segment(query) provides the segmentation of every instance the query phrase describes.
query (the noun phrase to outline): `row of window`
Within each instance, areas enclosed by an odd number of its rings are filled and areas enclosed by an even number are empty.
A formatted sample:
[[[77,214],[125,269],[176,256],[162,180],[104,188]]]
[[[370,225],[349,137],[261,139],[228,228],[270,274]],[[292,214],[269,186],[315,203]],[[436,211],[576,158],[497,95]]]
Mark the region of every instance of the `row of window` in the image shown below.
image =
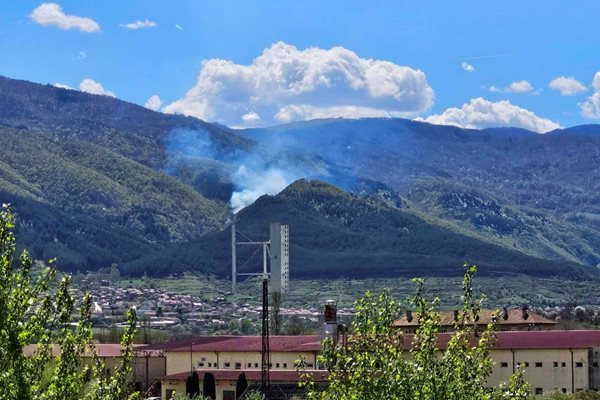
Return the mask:
[[[280,368],[288,368],[288,363],[275,363],[275,368],[279,369]],[[259,363],[247,363],[247,368],[259,368]],[[212,367],[217,368],[219,364],[215,363],[209,362],[207,363],[207,367],[212,368]],[[235,369],[242,369],[242,363],[237,362],[239,363],[235,363]],[[231,368],[231,362],[224,362],[224,368]],[[199,367],[204,367],[206,362],[201,361],[197,363]],[[314,365],[311,363],[306,363],[307,368],[312,368]],[[273,363],[269,363],[269,368],[273,368]]]
[[[523,366],[523,367],[527,368],[530,366],[529,362],[517,362],[517,365]],[[508,368],[509,364],[508,362],[501,362],[500,365],[501,368]],[[583,368],[583,362],[576,362],[575,365],[576,368]],[[535,362],[535,367],[538,368],[544,367],[542,362]],[[553,367],[557,368],[558,366],[559,368],[559,362],[554,361],[556,362],[553,362]],[[560,365],[563,368],[567,366],[566,362],[561,362]],[[597,364],[593,366],[597,366],[598,363],[593,364]]]

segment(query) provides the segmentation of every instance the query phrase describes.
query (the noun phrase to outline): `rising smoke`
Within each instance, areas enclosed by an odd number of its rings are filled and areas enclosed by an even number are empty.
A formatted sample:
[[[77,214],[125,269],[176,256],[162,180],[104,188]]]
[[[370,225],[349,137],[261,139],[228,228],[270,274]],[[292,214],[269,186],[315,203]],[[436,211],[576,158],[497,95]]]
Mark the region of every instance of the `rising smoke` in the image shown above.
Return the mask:
[[[265,194],[274,195],[280,192],[297,179],[323,174],[323,168],[317,169],[298,156],[289,154],[289,144],[283,141],[271,140],[267,143],[259,139],[254,141],[254,145],[251,150],[228,149],[224,150],[221,145],[213,140],[209,132],[201,129],[174,129],[167,135],[163,141],[167,155],[166,172],[171,175],[179,176],[192,170],[196,174],[204,174],[208,171],[215,175],[221,176],[234,186],[229,201],[230,208],[235,213],[252,204],[256,199]]]

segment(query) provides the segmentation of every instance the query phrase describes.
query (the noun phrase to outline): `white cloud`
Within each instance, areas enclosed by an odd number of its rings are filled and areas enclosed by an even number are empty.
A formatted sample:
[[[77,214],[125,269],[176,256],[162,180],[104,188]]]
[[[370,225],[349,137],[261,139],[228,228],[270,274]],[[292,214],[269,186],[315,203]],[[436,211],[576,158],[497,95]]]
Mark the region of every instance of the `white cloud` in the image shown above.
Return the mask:
[[[417,120],[428,122],[433,124],[450,125],[458,126],[463,128],[480,129],[492,127],[519,127],[540,133],[544,133],[561,127],[560,125],[548,119],[542,118],[530,111],[514,105],[506,100],[495,102],[491,102],[480,97],[480,98],[471,99],[470,103],[466,103],[460,108],[450,108],[446,110],[441,114],[430,116],[424,119],[420,118]]]
[[[77,54],[76,58],[80,60],[86,59],[87,58],[87,54],[83,51],[81,51]]]
[[[35,22],[45,27],[51,26],[66,30],[71,29],[78,29],[79,31],[88,33],[101,31],[98,23],[89,18],[65,14],[61,6],[55,3],[44,3],[31,12],[30,18]]]
[[[595,119],[600,119],[600,71],[595,74],[592,86],[594,93],[590,96],[583,102],[579,104],[581,112],[584,117]]]
[[[261,120],[259,115],[255,112],[250,112],[246,114],[245,114],[241,117],[244,122],[248,124],[255,124],[259,122]]]
[[[475,70],[474,66],[468,63],[463,61],[461,64],[462,69],[467,72],[474,72]]]
[[[530,92],[534,90],[533,86],[527,81],[526,80],[522,80],[520,81],[516,81],[511,83],[509,87],[510,91],[516,93],[523,93]]]
[[[548,86],[552,89],[559,90],[561,95],[566,96],[570,96],[587,91],[587,87],[573,77],[560,76],[554,79],[550,82]]]
[[[136,21],[125,24],[121,24],[120,27],[132,30],[136,30],[144,28],[152,28],[157,26],[158,25],[155,21],[151,21],[151,20],[146,19],[144,20],[136,20]]]
[[[103,86],[98,82],[97,82],[92,79],[86,78],[80,83],[79,88],[80,91],[98,95],[103,95],[112,97],[116,97],[112,91],[105,90]]]
[[[516,81],[511,83],[508,87],[500,87],[492,86],[488,89],[492,92],[501,93],[524,93],[533,92],[534,88],[531,83],[525,80]]]
[[[412,117],[429,109],[434,101],[434,92],[428,83],[424,72],[404,66],[400,66],[388,61],[361,58],[355,53],[339,46],[331,49],[309,48],[301,51],[294,46],[279,42],[266,49],[249,65],[242,65],[220,59],[211,59],[202,62],[196,85],[180,99],[164,108],[166,112],[185,114],[232,125],[244,120],[243,116],[253,112],[259,115],[261,124],[267,125],[285,121],[330,117],[399,116]]]
[[[153,95],[145,102],[144,107],[145,107],[154,111],[155,111],[159,110],[163,103],[163,100],[157,95]]]
[[[175,24],[174,27],[179,30],[183,30],[183,27],[181,25],[177,24]]]

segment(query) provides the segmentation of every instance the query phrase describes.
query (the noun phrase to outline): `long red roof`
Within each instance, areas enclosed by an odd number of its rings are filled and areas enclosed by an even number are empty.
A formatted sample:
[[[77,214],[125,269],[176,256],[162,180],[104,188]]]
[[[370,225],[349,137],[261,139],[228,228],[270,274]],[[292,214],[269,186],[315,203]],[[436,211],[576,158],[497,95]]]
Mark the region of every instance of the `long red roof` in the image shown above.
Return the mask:
[[[169,352],[188,352],[191,350],[195,352],[213,352],[217,351],[226,352],[260,352],[262,349],[262,338],[259,336],[201,336],[174,343],[165,343],[162,348]],[[317,352],[321,350],[321,336],[311,335],[313,336],[270,336],[269,345],[271,352]],[[161,345],[156,345],[152,348],[157,348]]]
[[[499,349],[550,349],[587,348],[600,346],[600,330],[552,330],[548,331],[513,331],[495,332],[496,340],[494,348]],[[180,341],[145,347],[144,349],[163,349],[169,352],[220,352],[260,352],[262,348],[261,336],[201,336]],[[270,352],[319,352],[321,348],[321,336],[270,336]],[[441,350],[445,348],[453,333],[439,333],[438,345]],[[406,334],[404,341],[404,348],[410,348],[414,335]]]

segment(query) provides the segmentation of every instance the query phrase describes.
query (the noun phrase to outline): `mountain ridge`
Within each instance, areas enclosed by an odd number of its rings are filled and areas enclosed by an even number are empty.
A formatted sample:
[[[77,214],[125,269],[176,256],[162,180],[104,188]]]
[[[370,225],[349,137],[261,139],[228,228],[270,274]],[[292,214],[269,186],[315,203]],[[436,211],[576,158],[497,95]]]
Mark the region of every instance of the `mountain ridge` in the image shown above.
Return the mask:
[[[128,266],[131,273],[155,272],[147,254],[153,254],[164,264],[156,268],[167,272],[170,261],[159,255],[187,251],[200,260],[184,261],[187,268],[203,270],[221,269],[228,262],[221,254],[229,248],[222,240],[208,240],[222,248],[193,250],[200,239],[226,234],[221,231],[232,218],[242,218],[249,210],[233,217],[229,203],[234,193],[265,192],[259,185],[277,177],[279,190],[302,178],[323,180],[338,187],[337,200],[344,199],[349,217],[359,218],[366,197],[377,196],[429,227],[437,235],[456,235],[480,248],[488,245],[510,260],[513,253],[579,268],[577,264],[594,266],[600,262],[600,149],[600,125],[587,125],[563,129],[543,135],[516,128],[465,129],[402,119],[326,119],[292,123],[269,128],[233,129],[188,117],[159,113],[117,99],[0,77],[0,128],[0,139],[5,141],[0,166],[0,200],[11,199],[16,208],[27,208],[28,219],[20,226],[22,230],[38,218],[36,229],[29,229],[30,243],[37,244],[39,257],[50,256],[54,235],[46,234],[43,239],[32,231],[51,232],[51,227],[62,222],[63,253],[76,261],[69,268],[95,268],[113,261]],[[259,197],[251,209],[280,206],[293,187],[280,196]],[[378,249],[392,261],[401,264],[392,247]],[[347,259],[331,255],[328,266],[343,270],[343,265],[335,266],[332,260],[352,262],[356,255]],[[303,254],[332,254],[327,247],[313,247]],[[69,231],[78,232],[78,226],[97,232],[81,238]],[[297,203],[289,204],[291,212],[309,212]],[[113,231],[127,246],[106,239]],[[76,250],[92,253],[99,252],[95,261]],[[118,246],[118,257],[111,257],[109,246]],[[365,232],[346,232],[349,241]],[[90,227],[95,219],[99,223],[95,231]],[[422,242],[437,240],[421,236]],[[61,166],[52,172],[47,166]],[[146,204],[134,210],[133,204]]]

